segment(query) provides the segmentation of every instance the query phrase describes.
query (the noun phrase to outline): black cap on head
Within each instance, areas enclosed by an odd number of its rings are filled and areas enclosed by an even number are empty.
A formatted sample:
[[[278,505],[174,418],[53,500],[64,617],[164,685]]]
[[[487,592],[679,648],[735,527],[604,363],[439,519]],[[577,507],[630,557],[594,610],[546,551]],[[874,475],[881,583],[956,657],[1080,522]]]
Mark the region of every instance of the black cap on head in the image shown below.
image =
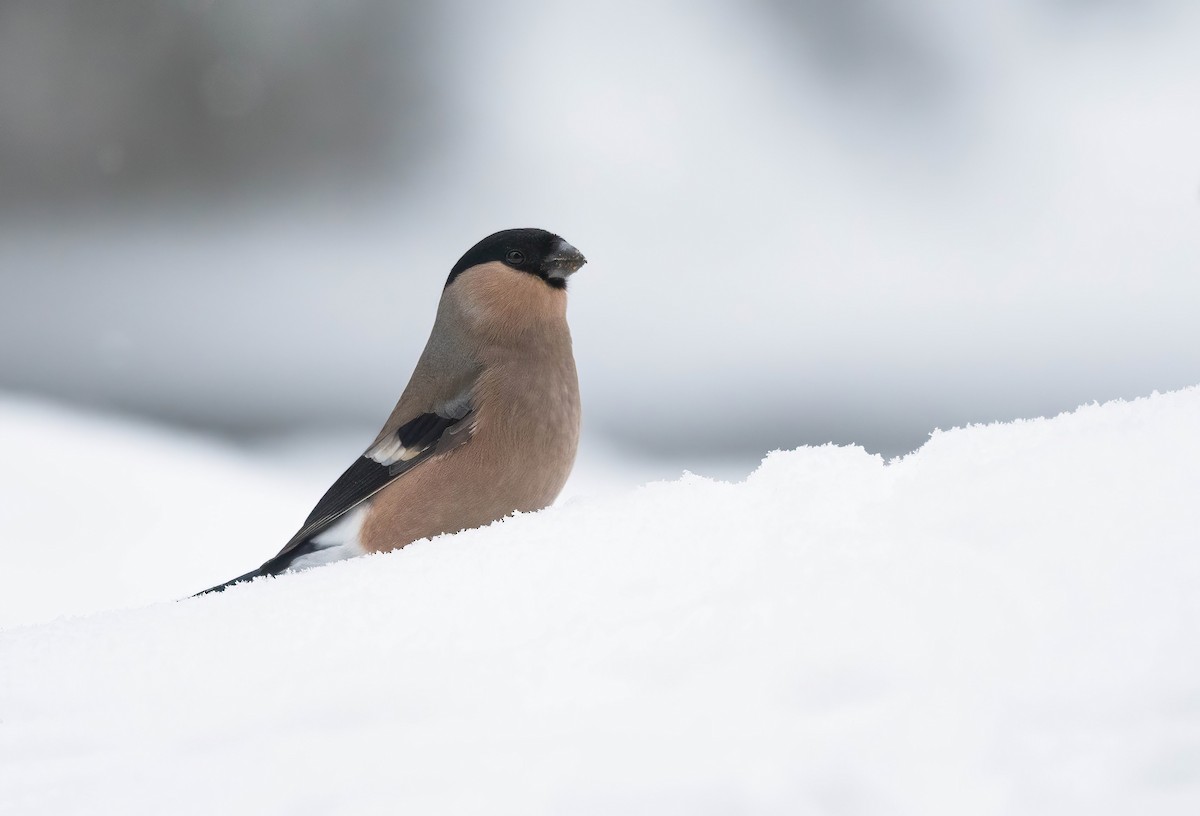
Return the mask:
[[[482,240],[465,253],[453,268],[445,285],[450,286],[459,274],[471,267],[490,262],[500,262],[513,269],[531,274],[541,279],[554,288],[565,288],[568,277],[580,268],[587,261],[582,254],[560,237],[544,230],[531,228],[505,230],[495,233]]]

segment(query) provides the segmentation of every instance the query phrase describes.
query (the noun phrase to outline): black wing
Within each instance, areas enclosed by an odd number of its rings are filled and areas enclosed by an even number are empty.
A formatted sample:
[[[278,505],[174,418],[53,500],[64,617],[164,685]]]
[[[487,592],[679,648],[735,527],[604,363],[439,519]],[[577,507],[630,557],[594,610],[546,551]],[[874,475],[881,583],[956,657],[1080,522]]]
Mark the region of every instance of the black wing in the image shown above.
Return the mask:
[[[302,527],[271,561],[275,561],[322,531],[335,521],[400,476],[435,454],[467,441],[472,426],[473,412],[468,410],[461,418],[444,417],[436,413],[425,413],[402,425],[397,431],[373,445],[347,469],[320,499]]]
[[[468,398],[446,404],[439,410],[458,415],[448,417],[436,412],[422,414],[374,444],[342,474],[319,501],[300,530],[289,541],[280,552],[257,569],[200,593],[219,592],[236,583],[285,571],[293,560],[312,546],[311,539],[355,507],[368,499],[391,482],[433,456],[447,451],[469,440],[474,426],[474,413]]]

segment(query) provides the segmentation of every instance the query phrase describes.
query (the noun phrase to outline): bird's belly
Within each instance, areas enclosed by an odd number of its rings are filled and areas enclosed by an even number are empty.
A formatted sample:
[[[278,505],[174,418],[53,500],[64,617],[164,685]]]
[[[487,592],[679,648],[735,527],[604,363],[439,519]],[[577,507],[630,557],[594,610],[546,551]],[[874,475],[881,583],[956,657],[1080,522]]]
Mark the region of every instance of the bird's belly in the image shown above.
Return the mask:
[[[486,525],[516,511],[533,512],[551,504],[563,487],[573,464],[578,443],[579,409],[577,394],[569,382],[567,387],[551,386],[508,396],[505,416],[481,409],[476,431],[470,441],[402,476],[378,494],[363,527],[360,541],[368,552],[393,550],[419,539]]]

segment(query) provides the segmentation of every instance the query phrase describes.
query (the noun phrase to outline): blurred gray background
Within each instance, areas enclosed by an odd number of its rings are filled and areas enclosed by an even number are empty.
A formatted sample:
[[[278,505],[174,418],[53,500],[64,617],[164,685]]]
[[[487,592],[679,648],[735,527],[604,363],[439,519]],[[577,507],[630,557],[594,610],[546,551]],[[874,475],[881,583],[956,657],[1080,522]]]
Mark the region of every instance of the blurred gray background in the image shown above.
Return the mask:
[[[340,429],[368,435],[395,401],[427,334],[447,270],[476,239],[501,228],[538,225],[564,235],[592,260],[574,282],[570,310],[583,386],[589,445],[615,459],[637,457],[669,468],[755,462],[769,449],[835,440],[895,456],[919,446],[932,428],[1053,413],[1085,403],[1200,383],[1200,5],[1188,0],[785,0],[584,4],[266,0],[256,2],[111,0],[0,2],[0,391],[49,398],[252,442]]]

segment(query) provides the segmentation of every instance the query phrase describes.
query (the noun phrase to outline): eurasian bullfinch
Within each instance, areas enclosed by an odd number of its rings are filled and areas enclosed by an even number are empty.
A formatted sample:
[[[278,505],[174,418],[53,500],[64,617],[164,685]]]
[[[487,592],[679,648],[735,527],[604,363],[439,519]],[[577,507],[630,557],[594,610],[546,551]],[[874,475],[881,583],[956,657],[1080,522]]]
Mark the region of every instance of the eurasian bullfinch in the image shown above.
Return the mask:
[[[375,440],[330,488],[281,551],[260,567],[204,592],[220,591],[235,583],[373,553],[394,550],[419,539],[486,525],[515,511],[530,512],[548,506],[560,492],[572,468],[579,436],[581,408],[566,307],[567,280],[587,261],[579,251],[558,236],[540,229],[514,229],[495,233],[473,246],[452,268],[441,297],[431,335],[405,390]]]

